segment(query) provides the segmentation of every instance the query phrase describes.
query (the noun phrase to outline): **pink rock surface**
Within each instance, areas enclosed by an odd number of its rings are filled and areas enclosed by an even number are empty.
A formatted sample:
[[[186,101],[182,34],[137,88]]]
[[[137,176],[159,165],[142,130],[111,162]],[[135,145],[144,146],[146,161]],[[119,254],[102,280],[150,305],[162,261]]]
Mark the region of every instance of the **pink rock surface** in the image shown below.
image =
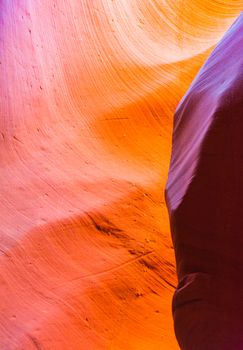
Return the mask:
[[[168,217],[163,195],[170,157],[172,124],[174,110],[201,66],[228,27],[232,24],[242,7],[243,0],[230,1],[180,0],[119,0],[0,0],[0,350],[179,350],[173,328],[171,301],[177,279]]]
[[[243,349],[243,238],[243,88],[243,15],[242,13],[220,42],[202,68],[176,110],[174,119],[173,148],[169,173],[166,189],[166,199],[169,210],[173,241],[175,249],[179,282],[173,301],[173,312],[176,334],[182,350],[238,350]]]

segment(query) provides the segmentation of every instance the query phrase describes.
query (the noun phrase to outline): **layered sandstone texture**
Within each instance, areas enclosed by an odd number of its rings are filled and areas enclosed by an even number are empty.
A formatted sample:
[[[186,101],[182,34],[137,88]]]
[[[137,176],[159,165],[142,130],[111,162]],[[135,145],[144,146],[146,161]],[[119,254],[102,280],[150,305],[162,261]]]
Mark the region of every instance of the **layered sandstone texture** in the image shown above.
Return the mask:
[[[166,197],[170,213],[171,227],[177,262],[179,283],[173,299],[173,314],[175,322],[175,331],[182,349],[187,350],[243,350],[243,236],[242,232],[243,228],[243,104],[243,13],[231,27],[212,53],[200,71],[176,110],[174,121],[172,156],[168,182],[166,188]]]
[[[170,231],[163,195],[170,156],[172,122],[174,110],[209,53],[239,14],[243,1],[228,1],[90,0],[0,0],[0,272],[0,350],[179,350],[174,334],[171,310],[171,300],[177,281]],[[236,265],[241,253],[236,240],[232,247],[231,238],[218,227],[226,227],[239,238],[237,231],[239,221],[227,221],[226,210],[234,211],[230,204],[233,199],[240,219],[240,204],[236,198],[231,199],[231,186],[237,191],[242,191],[239,182],[228,181],[228,177],[241,175],[236,168],[240,128],[232,145],[232,134],[236,125],[231,123],[228,117],[215,119],[222,127],[212,128],[206,150],[199,151],[211,124],[214,107],[221,107],[217,79],[222,79],[222,90],[232,86],[235,95],[240,87],[234,82],[239,70],[240,45],[237,58],[233,60],[229,49],[225,58],[222,52],[222,62],[217,63],[208,93],[199,89],[196,93],[204,95],[208,105],[202,100],[202,112],[188,127],[188,137],[183,129],[178,140],[183,152],[177,147],[178,157],[189,165],[182,180],[178,178],[177,197],[181,197],[191,174],[195,174],[192,156],[210,164],[205,176],[209,178],[203,189],[201,179],[194,192],[200,194],[197,204],[192,198],[195,218],[185,209],[186,221],[192,230],[197,229],[195,243],[190,230],[187,237],[193,241],[185,247],[194,255],[204,256],[196,250],[199,244],[207,250],[209,233],[205,211],[207,205],[212,223],[210,231],[218,234],[210,236],[212,253],[204,263],[218,271],[221,265],[220,246],[226,259],[234,256]],[[186,274],[192,263],[182,265],[180,274]],[[215,289],[226,285],[212,279]],[[191,147],[188,140],[197,137],[196,146]],[[227,277],[235,276],[236,268],[232,268]],[[215,86],[217,94],[212,98],[211,91]],[[224,209],[220,204],[221,198],[226,199]],[[204,225],[207,229],[205,236],[201,235]],[[221,71],[228,71],[227,75],[220,77]],[[213,150],[209,142],[216,142]],[[238,298],[238,284],[234,296]],[[206,281],[212,275],[205,273]],[[214,311],[205,305],[209,313]],[[224,166],[222,154],[227,161]]]

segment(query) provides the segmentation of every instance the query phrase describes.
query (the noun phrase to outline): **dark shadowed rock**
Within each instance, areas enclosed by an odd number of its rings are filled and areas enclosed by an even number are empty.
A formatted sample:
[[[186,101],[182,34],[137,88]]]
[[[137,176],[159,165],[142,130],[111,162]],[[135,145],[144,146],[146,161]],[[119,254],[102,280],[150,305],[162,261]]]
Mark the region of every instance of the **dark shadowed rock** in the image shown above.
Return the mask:
[[[174,118],[173,147],[169,175],[166,188],[166,197],[170,218],[172,234],[175,250],[179,283],[173,299],[173,312],[176,335],[182,350],[243,350],[243,13],[225,35],[202,68],[178,107]]]

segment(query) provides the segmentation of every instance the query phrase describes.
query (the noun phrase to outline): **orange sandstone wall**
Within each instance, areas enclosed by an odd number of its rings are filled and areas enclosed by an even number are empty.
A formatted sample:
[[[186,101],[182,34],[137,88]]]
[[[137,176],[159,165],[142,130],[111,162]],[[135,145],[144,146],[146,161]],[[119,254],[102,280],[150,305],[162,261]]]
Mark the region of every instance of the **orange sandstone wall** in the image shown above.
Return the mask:
[[[6,350],[28,349],[135,350],[178,350],[173,330],[171,311],[171,299],[176,283],[175,264],[163,194],[170,155],[172,117],[176,106],[210,51],[238,15],[243,5],[243,1],[225,1],[87,0],[53,1],[9,0],[0,2],[0,109],[0,225],[1,279],[0,348]]]

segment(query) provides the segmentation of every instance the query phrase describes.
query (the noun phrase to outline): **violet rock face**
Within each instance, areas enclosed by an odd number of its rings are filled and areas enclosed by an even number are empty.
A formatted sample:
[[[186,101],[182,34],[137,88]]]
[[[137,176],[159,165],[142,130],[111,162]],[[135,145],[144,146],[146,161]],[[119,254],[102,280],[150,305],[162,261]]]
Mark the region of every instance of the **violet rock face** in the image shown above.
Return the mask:
[[[241,14],[209,57],[179,105],[174,116],[173,145],[169,174],[166,189],[166,197],[176,258],[179,283],[173,298],[173,315],[176,335],[182,350],[243,350],[243,14]]]

